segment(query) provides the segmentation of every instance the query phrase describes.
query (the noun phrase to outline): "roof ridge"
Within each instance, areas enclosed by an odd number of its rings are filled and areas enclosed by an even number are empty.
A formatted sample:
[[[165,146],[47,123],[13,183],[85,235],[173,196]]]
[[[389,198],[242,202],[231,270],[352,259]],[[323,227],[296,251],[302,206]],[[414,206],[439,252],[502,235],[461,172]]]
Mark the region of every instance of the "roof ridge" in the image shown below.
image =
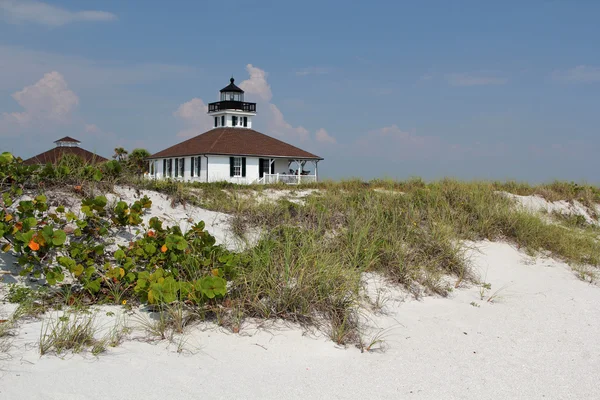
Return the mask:
[[[215,146],[215,145],[225,133],[226,131],[227,130],[222,130],[222,131],[218,137],[214,140],[210,148],[209,149],[208,153],[210,153]]]

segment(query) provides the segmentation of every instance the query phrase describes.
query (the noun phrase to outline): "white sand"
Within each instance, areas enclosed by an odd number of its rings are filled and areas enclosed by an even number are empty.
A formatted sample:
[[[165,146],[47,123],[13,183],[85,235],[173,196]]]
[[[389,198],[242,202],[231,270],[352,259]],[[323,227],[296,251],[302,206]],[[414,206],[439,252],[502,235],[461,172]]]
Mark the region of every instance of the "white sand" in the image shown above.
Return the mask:
[[[531,212],[557,213],[567,216],[582,216],[588,224],[600,225],[600,220],[591,214],[600,214],[600,205],[596,205],[594,210],[590,210],[576,200],[569,202],[565,200],[562,200],[551,202],[538,195],[523,196],[509,193],[507,192],[500,192],[505,196],[515,200],[517,204],[521,206],[524,209]]]
[[[389,298],[384,304],[385,315],[370,315],[371,324],[385,330],[386,350],[380,353],[362,353],[355,348],[339,349],[328,338],[304,336],[301,329],[292,327],[263,330],[244,329],[241,335],[227,334],[218,330],[190,331],[185,348],[198,350],[192,354],[177,354],[175,345],[164,342],[153,344],[130,341],[100,357],[74,355],[61,359],[54,356],[38,357],[35,344],[40,334],[40,322],[22,325],[8,360],[0,361],[0,399],[187,399],[210,398],[235,399],[399,399],[600,399],[599,375],[600,362],[600,288],[579,281],[565,264],[549,259],[530,259],[507,244],[482,242],[475,246],[480,250],[471,252],[475,266],[493,287],[486,297],[508,284],[493,303],[480,300],[478,287],[457,289],[450,298],[426,298],[421,301],[404,299],[404,294],[372,276],[370,282],[378,281]],[[369,290],[372,294],[379,288],[371,286]]]

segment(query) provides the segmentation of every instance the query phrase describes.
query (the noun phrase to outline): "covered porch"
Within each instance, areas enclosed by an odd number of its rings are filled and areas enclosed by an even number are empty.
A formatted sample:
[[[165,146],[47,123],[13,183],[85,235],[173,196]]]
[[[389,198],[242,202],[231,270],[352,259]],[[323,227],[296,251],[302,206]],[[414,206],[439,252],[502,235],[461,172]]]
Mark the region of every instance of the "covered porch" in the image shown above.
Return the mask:
[[[264,172],[257,182],[258,184],[270,184],[283,183],[291,185],[297,185],[301,184],[314,183],[318,182],[318,165],[319,159],[288,159],[287,171],[275,172],[273,167],[276,160],[272,159],[269,162],[269,167],[263,170],[273,172],[271,173]]]

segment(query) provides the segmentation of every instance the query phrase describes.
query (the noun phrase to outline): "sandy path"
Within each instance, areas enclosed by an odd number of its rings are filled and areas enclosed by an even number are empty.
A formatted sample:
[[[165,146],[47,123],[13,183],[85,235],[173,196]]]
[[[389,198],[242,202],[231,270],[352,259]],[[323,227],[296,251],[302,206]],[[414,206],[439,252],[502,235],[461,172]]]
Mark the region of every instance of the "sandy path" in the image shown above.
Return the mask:
[[[391,299],[384,305],[388,315],[373,317],[373,322],[382,328],[391,327],[387,335],[388,349],[382,353],[361,353],[356,349],[340,349],[325,338],[306,337],[297,329],[277,329],[270,332],[248,330],[249,336],[232,335],[216,331],[195,332],[189,335],[188,348],[201,348],[196,354],[177,354],[175,345],[129,342],[101,357],[75,355],[63,360],[53,356],[38,357],[31,343],[39,337],[39,323],[23,325],[11,360],[0,362],[0,399],[187,399],[210,398],[237,399],[338,399],[363,398],[392,399],[600,399],[599,375],[600,367],[600,288],[579,281],[564,264],[549,259],[532,262],[507,244],[483,242],[477,245],[482,252],[473,254],[475,264],[492,284],[491,293],[506,284],[511,284],[494,303],[479,300],[479,288],[457,290],[450,298],[427,298],[422,301]]]

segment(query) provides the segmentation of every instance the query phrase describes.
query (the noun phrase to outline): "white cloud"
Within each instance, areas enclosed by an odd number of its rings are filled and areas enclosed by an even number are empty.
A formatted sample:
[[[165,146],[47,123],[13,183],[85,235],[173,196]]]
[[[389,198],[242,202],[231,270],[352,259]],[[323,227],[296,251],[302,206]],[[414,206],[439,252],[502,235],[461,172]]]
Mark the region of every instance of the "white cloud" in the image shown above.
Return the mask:
[[[13,99],[22,107],[24,111],[0,114],[0,137],[16,137],[23,136],[34,142],[47,140],[42,136],[50,134],[54,135],[58,133],[64,135],[64,129],[71,130],[69,134],[76,135],[81,139],[86,138],[96,138],[103,140],[117,137],[114,133],[105,132],[96,125],[87,123],[82,118],[78,117],[76,111],[79,105],[79,98],[76,93],[71,90],[63,75],[56,71],[52,71],[44,74],[37,82],[22,89],[12,94]]]
[[[254,95],[258,96],[261,100],[266,101],[270,101],[272,97],[272,93],[271,88],[266,79],[267,73],[263,70],[259,68],[255,67],[251,64],[247,64],[246,68],[250,76],[250,78],[244,81],[239,85],[247,94]]]
[[[54,27],[61,26],[73,22],[84,21],[94,22],[113,21],[117,19],[116,15],[108,12],[91,10],[81,11],[71,11],[39,1],[23,0],[0,0],[0,9],[5,20],[11,23],[22,23],[31,22]]]
[[[455,73],[453,74],[447,74],[446,79],[449,84],[453,86],[471,86],[494,85],[502,85],[507,83],[509,79],[505,78],[492,76],[480,75],[475,75],[460,73]]]
[[[337,142],[335,138],[329,135],[328,132],[324,129],[322,128],[317,131],[315,135],[316,139],[318,142],[335,144]]]
[[[15,93],[12,96],[24,110],[23,112],[3,113],[2,119],[20,126],[28,126],[34,124],[41,124],[49,122],[54,123],[65,123],[70,122],[72,113],[79,103],[79,99],[77,95],[69,89],[67,83],[64,78],[60,73],[53,71],[44,75],[38,82]]]
[[[330,68],[322,67],[307,67],[296,71],[296,75],[299,76],[315,75],[319,75],[328,74],[331,70]]]
[[[193,98],[193,99],[180,105],[173,115],[185,123],[186,128],[180,131],[176,136],[183,138],[189,138],[200,134],[212,128],[212,119],[207,113],[207,105],[199,98]]]
[[[246,68],[250,77],[239,85],[245,92],[247,101],[254,101],[253,95],[257,97],[257,116],[253,123],[256,127],[256,122],[263,123],[266,127],[266,133],[270,135],[294,142],[305,142],[311,140],[311,133],[302,126],[294,126],[287,121],[278,107],[270,101],[272,97],[272,91],[267,79],[268,74],[263,70],[248,63]],[[173,115],[184,123],[184,128],[176,135],[181,138],[187,138],[195,136],[213,128],[213,119],[207,113],[207,106],[201,98],[195,98],[180,105]],[[335,138],[331,137],[325,129],[320,129],[315,136],[316,141],[323,143],[336,143]]]
[[[564,71],[555,71],[553,74],[553,78],[558,81],[561,81],[573,83],[591,83],[600,82],[600,67],[596,67],[583,65],[580,65]]]
[[[266,112],[267,114],[267,128],[270,133],[283,138],[295,139],[301,141],[307,141],[310,137],[310,132],[302,126],[294,127],[286,121],[282,113],[275,104],[268,104]]]
[[[271,102],[272,96],[272,91],[267,79],[267,72],[249,63],[246,68],[250,76],[249,79],[243,81],[240,86],[245,92],[247,101],[251,101],[252,97],[247,96],[258,96],[257,107],[257,121],[264,121],[267,128],[267,134],[286,140],[301,142],[305,142],[311,139],[311,135],[309,131],[302,126],[294,126],[287,121],[279,108]],[[324,142],[335,143],[335,139],[329,136],[324,129],[316,138],[317,141]],[[326,137],[323,132],[327,135]]]

